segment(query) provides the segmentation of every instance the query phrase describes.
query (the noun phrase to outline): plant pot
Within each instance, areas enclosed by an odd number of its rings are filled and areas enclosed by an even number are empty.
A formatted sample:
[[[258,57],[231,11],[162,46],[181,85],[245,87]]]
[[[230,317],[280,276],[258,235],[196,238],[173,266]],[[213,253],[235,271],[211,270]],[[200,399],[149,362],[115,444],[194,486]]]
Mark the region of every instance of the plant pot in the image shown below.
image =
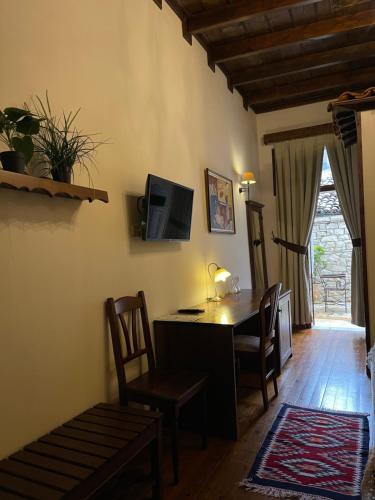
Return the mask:
[[[0,159],[4,170],[13,172],[18,173],[25,173],[26,166],[24,154],[19,152],[13,151],[6,151],[0,153]]]
[[[52,178],[56,181],[70,184],[71,182],[72,169],[70,168],[59,167],[55,167],[51,169]]]

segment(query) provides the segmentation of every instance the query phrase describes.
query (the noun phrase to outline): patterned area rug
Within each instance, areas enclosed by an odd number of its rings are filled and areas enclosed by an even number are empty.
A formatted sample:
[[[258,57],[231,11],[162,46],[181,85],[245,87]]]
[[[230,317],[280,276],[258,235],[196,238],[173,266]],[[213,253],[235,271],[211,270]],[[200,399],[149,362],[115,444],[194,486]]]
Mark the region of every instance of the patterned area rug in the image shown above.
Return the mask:
[[[361,498],[360,487],[368,456],[369,442],[369,428],[367,415],[325,410],[310,409],[284,404],[265,440],[250,471],[248,478],[241,482],[241,486],[253,492],[257,492],[270,497],[304,499],[332,499],[341,500]]]

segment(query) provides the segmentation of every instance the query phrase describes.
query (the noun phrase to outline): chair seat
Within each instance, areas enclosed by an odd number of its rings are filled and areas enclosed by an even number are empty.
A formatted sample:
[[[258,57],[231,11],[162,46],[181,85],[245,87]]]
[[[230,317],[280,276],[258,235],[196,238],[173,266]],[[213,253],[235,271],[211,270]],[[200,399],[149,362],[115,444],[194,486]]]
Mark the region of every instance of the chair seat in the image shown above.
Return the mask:
[[[248,335],[234,335],[234,349],[237,354],[244,353],[259,353],[260,349],[260,337],[256,337]],[[273,346],[271,339],[266,341],[265,350],[266,348],[266,354],[272,350]],[[272,338],[275,336],[275,331]]]
[[[182,402],[190,398],[196,393],[200,392],[203,387],[207,384],[208,376],[202,373],[186,371],[167,371],[155,369],[144,374],[127,383],[127,388],[129,396],[138,394],[139,395],[150,396],[157,399],[173,402]]]
[[[260,337],[256,337],[248,335],[237,335],[235,336],[234,337],[234,350],[240,352],[255,352],[253,353],[259,352],[260,348]]]

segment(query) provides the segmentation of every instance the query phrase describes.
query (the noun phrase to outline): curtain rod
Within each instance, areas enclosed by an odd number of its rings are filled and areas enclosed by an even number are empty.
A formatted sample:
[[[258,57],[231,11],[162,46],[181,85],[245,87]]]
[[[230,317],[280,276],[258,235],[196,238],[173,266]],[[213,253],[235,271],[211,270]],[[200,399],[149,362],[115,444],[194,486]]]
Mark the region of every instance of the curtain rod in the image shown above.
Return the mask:
[[[289,140],[322,135],[332,133],[334,132],[332,123],[326,123],[322,124],[308,127],[295,129],[279,132],[268,134],[263,135],[263,141],[265,145],[273,144]]]

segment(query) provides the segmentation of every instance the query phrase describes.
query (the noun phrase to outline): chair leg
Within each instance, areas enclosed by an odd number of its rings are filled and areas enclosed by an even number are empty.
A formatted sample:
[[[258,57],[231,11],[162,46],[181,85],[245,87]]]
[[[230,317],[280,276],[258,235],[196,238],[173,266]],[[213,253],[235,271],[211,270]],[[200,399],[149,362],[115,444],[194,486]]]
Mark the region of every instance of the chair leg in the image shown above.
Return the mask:
[[[265,411],[267,411],[269,407],[268,397],[267,390],[267,383],[265,379],[262,379],[262,383],[261,387],[263,400],[264,410]]]
[[[240,360],[239,356],[236,356],[235,359],[235,371],[236,387],[238,391],[240,384]]]
[[[276,359],[277,355],[275,349],[273,352],[273,381],[275,396],[278,396],[278,392],[277,377],[276,367],[277,363]]]
[[[159,421],[157,432],[157,436],[151,444],[151,461],[152,473],[154,484],[152,491],[152,500],[162,500],[162,473],[161,469],[162,459],[162,437],[161,424]]]
[[[172,450],[173,466],[174,480],[174,484],[177,485],[179,481],[179,440],[178,417],[178,410],[176,409],[173,414],[172,429]]]
[[[277,377],[276,371],[274,369],[273,376],[273,381],[275,396],[278,396],[278,392]]]
[[[202,427],[201,431],[202,437],[202,448],[203,450],[207,448],[207,388],[204,388],[201,393],[202,403]]]

